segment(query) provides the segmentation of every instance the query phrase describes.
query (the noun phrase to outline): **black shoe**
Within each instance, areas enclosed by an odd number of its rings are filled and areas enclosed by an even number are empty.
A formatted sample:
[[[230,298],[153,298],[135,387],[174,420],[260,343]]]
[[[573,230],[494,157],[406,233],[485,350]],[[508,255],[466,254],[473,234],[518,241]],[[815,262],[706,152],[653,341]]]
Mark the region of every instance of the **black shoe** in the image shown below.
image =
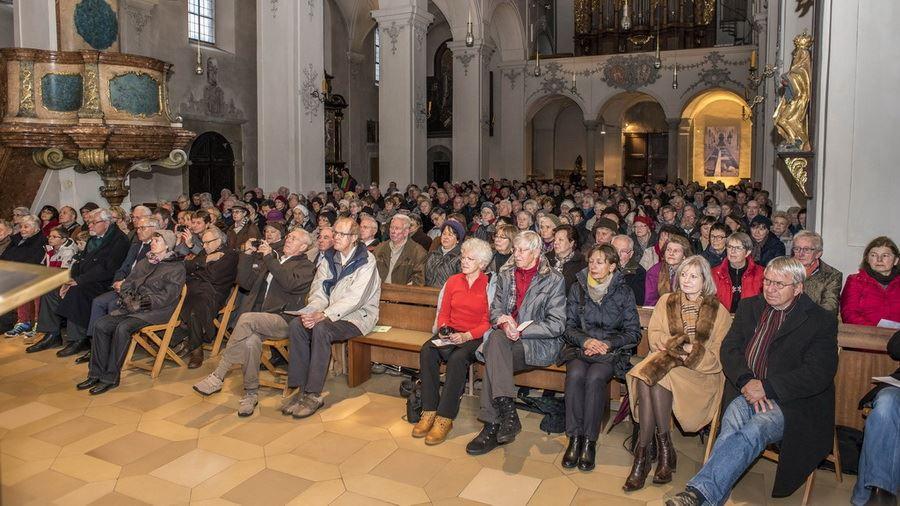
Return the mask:
[[[78,390],[82,390],[91,389],[99,383],[99,378],[90,378],[90,377],[85,380],[77,384],[76,387]]]
[[[80,341],[71,341],[64,347],[56,353],[57,357],[63,358],[82,353],[90,350],[90,345],[85,339]]]
[[[87,351],[86,353],[82,355],[75,359],[75,364],[80,364],[85,363],[90,361],[91,357],[91,351]]]
[[[499,424],[484,424],[484,426],[480,433],[471,441],[467,444],[466,449],[467,453],[471,455],[482,455],[491,451],[499,445],[497,441],[497,433],[499,428]]]
[[[569,438],[568,445],[561,462],[562,467],[569,469],[576,467],[583,447],[585,442],[585,436],[573,436]]]
[[[679,493],[671,499],[666,500],[665,505],[668,506],[700,506],[706,502],[706,499],[696,489],[689,487],[684,491]]]
[[[590,441],[590,440],[585,443],[578,459],[578,468],[582,471],[589,471],[593,470],[595,466],[596,446],[596,441]]]
[[[510,397],[497,397],[496,401],[500,416],[500,426],[497,435],[497,442],[500,444],[506,444],[514,441],[517,434],[521,431],[522,427],[517,413],[514,399]]]
[[[38,342],[26,348],[26,353],[34,353],[61,346],[63,343],[59,333],[48,333]]]
[[[99,383],[89,390],[90,395],[98,395],[104,393],[109,390],[113,389],[119,386],[119,382],[113,383],[107,383],[97,382]]]
[[[865,504],[865,506],[895,506],[897,503],[897,499],[895,495],[883,489],[876,487],[869,487],[871,491],[869,500]]]

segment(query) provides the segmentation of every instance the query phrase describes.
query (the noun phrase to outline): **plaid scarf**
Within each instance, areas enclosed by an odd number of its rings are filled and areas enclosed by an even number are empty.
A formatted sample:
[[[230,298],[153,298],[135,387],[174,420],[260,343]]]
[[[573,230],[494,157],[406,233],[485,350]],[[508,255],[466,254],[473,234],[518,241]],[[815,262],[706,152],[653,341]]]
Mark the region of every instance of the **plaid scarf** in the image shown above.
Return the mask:
[[[745,349],[745,356],[747,360],[748,367],[753,371],[755,378],[761,380],[766,378],[769,349],[779,329],[796,305],[796,298],[785,310],[778,310],[767,304],[764,309],[753,335]]]

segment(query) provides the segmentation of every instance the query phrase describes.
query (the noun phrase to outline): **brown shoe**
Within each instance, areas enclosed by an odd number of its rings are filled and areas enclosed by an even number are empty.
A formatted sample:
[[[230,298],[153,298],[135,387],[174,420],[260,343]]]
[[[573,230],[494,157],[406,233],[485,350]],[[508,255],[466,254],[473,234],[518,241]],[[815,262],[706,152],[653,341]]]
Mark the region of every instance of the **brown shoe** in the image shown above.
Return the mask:
[[[648,454],[648,447],[639,445],[634,449],[634,459],[632,468],[628,477],[622,488],[627,492],[638,490],[644,487],[645,481],[649,473],[651,465]]]
[[[191,351],[188,366],[189,369],[195,369],[200,367],[203,363],[204,354],[202,346]]]
[[[656,436],[658,452],[658,458],[657,467],[652,481],[655,484],[665,484],[671,482],[673,474],[676,469],[677,459],[676,452],[671,439],[670,433],[666,432],[661,434],[657,432]]]
[[[428,433],[425,439],[425,445],[436,445],[444,442],[446,438],[452,429],[454,420],[440,416],[437,416],[431,429]]]
[[[420,421],[414,425],[412,432],[412,437],[417,438],[422,438],[429,434],[429,432],[432,428],[436,417],[436,411],[422,411]]]

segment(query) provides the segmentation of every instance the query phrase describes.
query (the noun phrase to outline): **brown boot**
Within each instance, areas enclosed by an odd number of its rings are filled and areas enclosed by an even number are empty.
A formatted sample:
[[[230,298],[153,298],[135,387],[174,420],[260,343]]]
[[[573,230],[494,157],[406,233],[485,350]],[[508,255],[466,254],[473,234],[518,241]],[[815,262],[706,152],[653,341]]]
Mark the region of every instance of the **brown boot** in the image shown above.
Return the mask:
[[[657,432],[655,436],[658,450],[658,458],[657,467],[652,481],[655,484],[665,484],[671,482],[673,474],[676,469],[677,457],[669,432],[659,433]]]
[[[200,367],[203,363],[204,354],[201,346],[191,351],[188,366],[189,369],[195,369]]]
[[[644,487],[645,481],[649,473],[651,465],[648,453],[648,447],[639,445],[635,448],[633,465],[630,473],[625,483],[622,487],[624,491],[629,492],[638,490]]]
[[[425,445],[436,445],[444,442],[447,436],[452,429],[453,424],[453,420],[441,416],[437,416],[431,429],[428,433],[425,440]]]
[[[426,437],[434,424],[436,416],[436,411],[423,411],[419,422],[417,422],[412,431],[412,436],[416,438],[421,438]]]

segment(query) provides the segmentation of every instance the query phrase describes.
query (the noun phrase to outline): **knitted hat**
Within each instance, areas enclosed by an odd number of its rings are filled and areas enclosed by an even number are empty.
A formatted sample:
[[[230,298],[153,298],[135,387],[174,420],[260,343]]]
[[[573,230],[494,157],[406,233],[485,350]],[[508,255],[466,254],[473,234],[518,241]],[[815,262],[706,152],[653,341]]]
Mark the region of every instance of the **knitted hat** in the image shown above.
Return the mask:
[[[270,227],[278,231],[281,236],[284,237],[285,233],[285,228],[283,224],[279,222],[275,221],[277,222],[267,222],[266,227]]]
[[[450,228],[457,237],[458,242],[462,242],[465,238],[465,231],[462,225],[454,220],[446,220],[440,229],[442,233],[446,228]]]
[[[235,210],[240,210],[244,212],[245,214],[249,214],[250,212],[251,206],[248,204],[240,201],[235,203],[234,203],[231,208],[232,212]]]
[[[767,228],[771,228],[772,224],[771,220],[765,216],[760,214],[753,218],[750,223],[750,227],[752,228],[758,225],[763,225]]]
[[[271,209],[266,215],[266,222],[273,221],[283,221],[284,217],[282,212],[275,209]]]
[[[176,238],[174,233],[169,230],[164,229],[162,230],[158,230],[152,235],[157,236],[162,238],[166,245],[167,249],[171,251],[175,246],[176,242]]]
[[[543,217],[549,219],[553,223],[554,227],[558,227],[561,223],[559,219],[556,215],[548,213],[543,215]]]
[[[654,227],[654,222],[650,217],[642,215],[634,216],[633,223],[642,223],[652,230]]]
[[[496,209],[493,203],[489,202],[490,201],[486,201],[481,204],[480,209],[489,209],[495,216],[496,214]]]
[[[618,231],[618,226],[614,220],[605,217],[601,217],[595,220],[594,228],[595,232],[597,229],[604,228],[608,229],[614,232]]]

